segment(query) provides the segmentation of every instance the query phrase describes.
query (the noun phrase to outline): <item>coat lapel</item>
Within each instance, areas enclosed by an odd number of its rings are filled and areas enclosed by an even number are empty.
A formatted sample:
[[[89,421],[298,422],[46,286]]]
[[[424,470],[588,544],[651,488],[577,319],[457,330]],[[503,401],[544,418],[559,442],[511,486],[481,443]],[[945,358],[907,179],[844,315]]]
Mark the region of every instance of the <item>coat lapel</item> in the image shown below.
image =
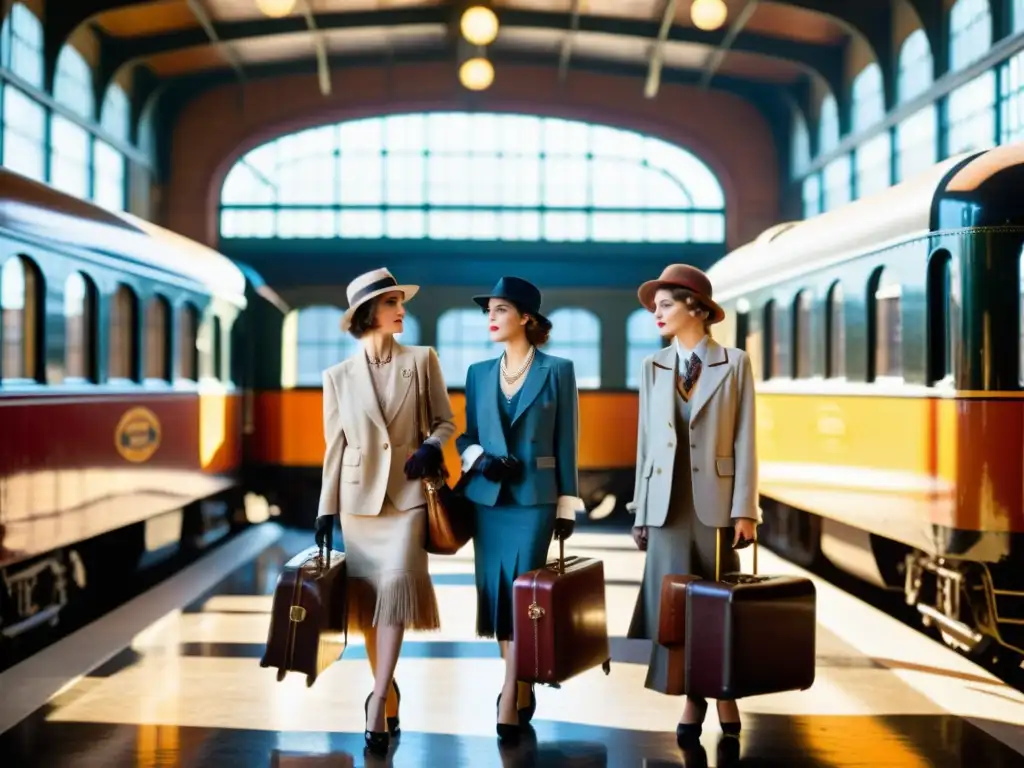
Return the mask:
[[[658,411],[675,415],[674,394],[674,388],[676,373],[676,350],[674,344],[670,344],[657,353],[652,362],[652,374],[653,388],[652,399]]]
[[[511,422],[513,425],[530,406],[540,393],[548,377],[549,369],[547,357],[538,350],[521,390],[516,411]]]
[[[477,410],[480,415],[480,421],[477,431],[482,433],[484,429],[494,432],[495,440],[500,442],[501,450],[500,455],[506,455],[508,451],[499,408],[498,397],[503,397],[500,388],[500,356],[492,362],[483,375],[484,381],[476,387]]]
[[[367,358],[364,350],[360,344],[352,359],[353,363],[352,367],[355,387],[366,411],[376,425],[386,432],[387,428],[374,387]]]
[[[715,393],[728,374],[730,369],[728,355],[726,349],[712,340],[709,340],[707,346],[707,360],[703,363],[696,387],[696,391],[693,401],[690,419],[692,421],[700,414],[703,408]]]
[[[412,351],[396,343],[392,362],[390,366],[392,383],[392,396],[384,414],[386,423],[390,425],[400,410],[412,387],[416,373],[415,366],[415,358]],[[429,398],[429,392],[424,391],[422,395]]]

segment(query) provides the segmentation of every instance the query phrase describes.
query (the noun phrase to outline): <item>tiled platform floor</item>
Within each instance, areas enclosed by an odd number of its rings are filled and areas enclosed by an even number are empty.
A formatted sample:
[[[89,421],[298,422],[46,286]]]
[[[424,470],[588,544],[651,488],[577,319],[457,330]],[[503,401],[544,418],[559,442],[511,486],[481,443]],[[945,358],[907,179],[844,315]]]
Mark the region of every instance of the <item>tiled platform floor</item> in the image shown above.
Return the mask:
[[[402,736],[386,761],[363,755],[363,701],[373,685],[360,638],[310,689],[298,674],[277,683],[274,671],[259,668],[269,619],[270,595],[282,562],[310,542],[310,535],[287,533],[184,607],[170,611],[133,636],[130,645],[64,689],[0,737],[3,766],[336,766],[564,766],[572,768],[725,764],[716,749],[718,730],[713,708],[706,721],[703,752],[683,755],[675,744],[674,730],[683,702],[643,689],[648,644],[624,638],[644,561],[626,535],[579,532],[569,543],[568,552],[604,559],[613,660],[610,677],[595,669],[567,683],[561,690],[539,688],[534,734],[514,749],[499,749],[495,736],[493,703],[503,675],[495,643],[475,638],[471,548],[454,557],[434,557],[431,566],[442,610],[442,632],[409,634],[396,676],[402,689]],[[818,672],[811,690],[742,700],[744,736],[739,766],[987,766],[1024,766],[1024,697],[946,649],[817,579],[819,607]],[[800,572],[762,549],[761,572]],[[14,668],[11,683],[47,672]],[[127,625],[131,608],[112,620]]]

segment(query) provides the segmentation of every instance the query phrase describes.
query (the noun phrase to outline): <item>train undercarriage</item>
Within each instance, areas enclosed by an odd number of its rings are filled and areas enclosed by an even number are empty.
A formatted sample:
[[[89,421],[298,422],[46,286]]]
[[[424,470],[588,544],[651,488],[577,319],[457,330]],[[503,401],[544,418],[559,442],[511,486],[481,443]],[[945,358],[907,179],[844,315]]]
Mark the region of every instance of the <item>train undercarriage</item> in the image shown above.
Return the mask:
[[[802,567],[811,568],[827,562],[840,570],[887,590],[903,592],[905,604],[915,609],[923,626],[931,630],[947,645],[979,660],[984,660],[1001,669],[1017,669],[1024,661],[1024,570],[1015,565],[1024,549],[1024,537],[1017,535],[1009,539],[1009,555],[994,563],[930,554],[890,539],[844,525],[769,499],[763,499],[764,523],[759,539],[783,556]]]

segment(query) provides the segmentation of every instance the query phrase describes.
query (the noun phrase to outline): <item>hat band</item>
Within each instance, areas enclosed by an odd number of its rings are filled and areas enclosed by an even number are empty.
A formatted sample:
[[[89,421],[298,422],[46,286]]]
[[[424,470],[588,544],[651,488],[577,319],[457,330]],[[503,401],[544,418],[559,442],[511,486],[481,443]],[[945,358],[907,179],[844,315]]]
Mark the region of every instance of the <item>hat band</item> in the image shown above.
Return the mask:
[[[355,293],[350,300],[350,306],[354,306],[369,294],[384,288],[398,285],[397,280],[392,276],[390,276],[376,281],[367,285]]]

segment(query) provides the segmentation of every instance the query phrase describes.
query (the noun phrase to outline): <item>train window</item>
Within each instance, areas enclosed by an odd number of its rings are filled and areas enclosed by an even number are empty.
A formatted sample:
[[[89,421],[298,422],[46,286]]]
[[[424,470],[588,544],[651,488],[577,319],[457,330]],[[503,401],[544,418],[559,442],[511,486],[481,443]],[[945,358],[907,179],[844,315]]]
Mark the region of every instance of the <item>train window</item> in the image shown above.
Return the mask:
[[[213,322],[212,338],[213,344],[213,377],[222,381],[229,381],[229,377],[225,369],[225,358],[223,326],[219,316],[213,315]]]
[[[39,290],[37,273],[33,264],[23,257],[16,256],[7,260],[0,269],[0,310],[2,314],[2,342],[3,352],[0,364],[0,375],[5,379],[38,380],[37,351],[40,314],[38,300]]]
[[[828,293],[826,305],[826,315],[828,346],[826,376],[832,378],[843,378],[846,374],[846,335],[843,290],[841,284],[837,281],[831,287]]]
[[[797,296],[793,305],[794,320],[795,378],[808,378],[812,376],[812,345],[813,341],[812,330],[812,295],[810,290],[802,290]]]
[[[774,323],[771,342],[772,349],[771,376],[775,378],[791,378],[793,373],[792,366],[792,317],[790,312],[782,311],[773,311],[773,319]]]
[[[774,321],[776,301],[772,298],[764,305],[761,327],[763,335],[760,348],[763,352],[760,369],[762,378],[766,380],[771,378],[774,374],[773,340],[775,333]]]
[[[933,384],[947,379],[953,374],[954,343],[958,313],[952,290],[951,272],[952,268],[950,253],[944,249],[935,252],[929,259],[928,268],[927,301],[928,329],[928,383]]]
[[[198,316],[196,308],[190,304],[186,303],[182,307],[178,317],[177,348],[178,370],[178,378],[195,381],[197,377],[198,360],[197,337]]]
[[[148,302],[145,312],[145,346],[144,379],[169,380],[168,349],[167,339],[169,335],[168,306],[166,299],[160,296],[155,296]]]
[[[94,330],[96,326],[96,290],[91,281],[80,273],[74,272],[66,281],[64,291],[65,341],[65,378],[91,381],[95,380],[95,359],[94,355],[95,343]]]
[[[877,282],[879,286],[874,294],[875,310],[875,378],[901,378],[903,374],[902,360],[901,288],[900,284],[884,283],[884,272]]]
[[[199,355],[199,376],[201,380],[215,379],[219,378],[220,370],[218,364],[220,345],[219,341],[220,323],[216,315],[211,312],[203,321],[199,329],[197,343]]]
[[[135,380],[136,376],[137,344],[138,340],[137,331],[137,300],[133,291],[125,285],[119,285],[112,299],[110,311],[110,326],[107,379]]]

